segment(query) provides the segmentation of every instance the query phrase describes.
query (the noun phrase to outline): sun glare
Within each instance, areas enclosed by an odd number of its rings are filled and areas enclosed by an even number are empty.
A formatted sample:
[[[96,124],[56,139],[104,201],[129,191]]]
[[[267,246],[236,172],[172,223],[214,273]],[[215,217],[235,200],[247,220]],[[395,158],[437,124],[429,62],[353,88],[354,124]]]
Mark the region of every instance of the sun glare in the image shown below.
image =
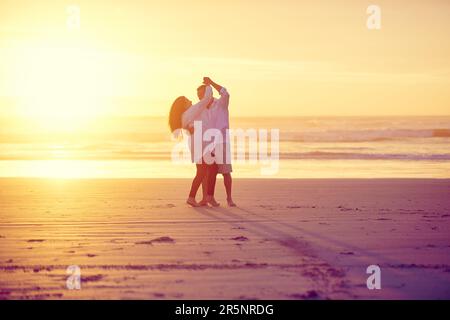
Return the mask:
[[[108,68],[107,62],[103,61],[101,56],[94,51],[75,47],[63,47],[59,48],[49,47],[37,47],[19,51],[13,70],[13,74],[15,94],[18,98],[18,113],[29,118],[33,118],[40,127],[53,131],[59,131],[76,130],[88,121],[108,112],[107,97],[114,92],[113,78],[111,74],[113,68]]]

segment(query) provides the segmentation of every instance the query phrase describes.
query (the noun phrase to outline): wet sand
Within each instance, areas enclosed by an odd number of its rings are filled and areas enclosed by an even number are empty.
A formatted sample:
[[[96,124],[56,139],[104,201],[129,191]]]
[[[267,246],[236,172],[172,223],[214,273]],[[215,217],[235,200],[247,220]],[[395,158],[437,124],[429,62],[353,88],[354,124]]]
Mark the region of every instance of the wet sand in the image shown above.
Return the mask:
[[[395,299],[450,299],[450,180],[416,180],[412,179],[374,180],[367,179],[355,180],[336,179],[322,180],[258,180],[236,179],[234,185],[237,208],[225,207],[223,185],[219,177],[217,198],[223,205],[219,208],[189,208],[184,202],[189,185],[189,180],[78,180],[0,179],[0,299],[378,299],[382,298]],[[368,290],[366,269],[370,264],[381,267],[381,290]],[[66,286],[68,275],[65,270],[72,265],[80,266],[81,274],[81,290],[69,290]]]

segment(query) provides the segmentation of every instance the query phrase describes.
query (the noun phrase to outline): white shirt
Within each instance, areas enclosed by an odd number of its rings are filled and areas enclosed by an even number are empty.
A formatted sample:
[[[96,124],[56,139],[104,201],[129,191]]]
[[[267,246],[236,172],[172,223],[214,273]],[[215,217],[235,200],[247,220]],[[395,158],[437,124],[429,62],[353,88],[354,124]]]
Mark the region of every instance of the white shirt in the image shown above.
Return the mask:
[[[230,139],[228,130],[229,128],[229,98],[230,96],[226,88],[222,87],[220,91],[220,99],[215,99],[213,103],[210,108],[210,114],[212,126],[213,128],[218,129],[222,132],[222,142],[215,141],[215,145],[216,163],[221,164],[228,163],[226,164],[231,164],[231,158]]]
[[[210,101],[212,97],[212,88],[208,85],[205,90],[205,94],[203,98],[197,103],[193,105],[185,111],[182,115],[182,127],[186,129],[193,127],[195,121],[202,121],[203,124],[203,128],[209,124],[210,120],[209,110],[206,109],[206,107]]]
[[[220,92],[220,99],[215,99],[209,110],[210,110],[211,127],[224,131],[224,130],[229,129],[229,112],[228,108],[229,104],[229,99],[230,95],[224,86]]]
[[[207,86],[206,88],[204,97],[197,103],[193,105],[183,113],[182,118],[182,128],[187,129],[194,128],[194,122],[201,121],[202,129],[202,134],[210,127],[212,123],[210,110],[205,107],[210,103],[213,95],[211,86]],[[206,145],[207,147],[207,142],[202,139],[201,143],[202,147],[202,153],[195,153],[195,146],[194,135],[189,135],[188,142],[190,147],[191,153],[191,158],[192,162],[196,163],[200,163],[203,157],[207,152]]]
[[[212,96],[212,88],[208,85],[206,88],[204,97],[197,103],[184,112],[182,116],[182,127],[186,129],[193,128],[195,121],[201,121],[203,134],[210,128],[215,128],[221,130],[224,134],[223,140],[227,139],[225,135],[226,129],[229,129],[229,114],[228,110],[229,100],[229,95],[226,88],[222,87],[219,99],[215,99],[208,109],[206,107],[211,100]],[[189,138],[189,143],[191,151],[191,158],[193,162],[198,163],[201,161],[201,157],[210,152],[207,147],[211,142],[202,140],[202,153],[196,155],[194,151],[194,143],[191,135]],[[229,150],[229,146],[227,143],[227,147]]]

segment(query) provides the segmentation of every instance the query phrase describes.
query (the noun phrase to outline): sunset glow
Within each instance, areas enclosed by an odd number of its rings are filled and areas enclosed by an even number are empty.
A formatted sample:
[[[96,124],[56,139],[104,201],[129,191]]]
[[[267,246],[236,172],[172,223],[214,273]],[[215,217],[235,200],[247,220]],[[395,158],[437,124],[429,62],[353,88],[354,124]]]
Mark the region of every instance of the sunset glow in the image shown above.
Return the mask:
[[[415,306],[432,319],[431,309],[417,300],[450,300],[450,0],[51,0],[0,0],[0,300],[88,300],[159,300],[154,302],[124,304],[124,315],[143,314],[151,319],[300,319],[310,305],[312,314],[320,318],[326,310],[335,318],[334,306],[347,316],[354,312],[329,300],[363,300],[367,313],[383,314],[385,300],[413,300],[413,306],[399,304],[403,317],[406,310],[417,316]],[[107,309],[119,317],[122,305],[114,301],[111,308],[102,303],[101,318]],[[10,304],[13,312],[32,309]],[[304,304],[284,300],[324,300]],[[53,313],[39,308],[33,314]],[[377,305],[369,306],[366,300],[377,300]]]
[[[448,17],[448,3],[444,1],[377,1],[383,10],[381,30],[367,30],[367,4],[356,1],[335,2],[321,1],[262,1],[231,1],[219,4],[206,1],[132,1],[113,4],[109,1],[76,1],[80,14],[80,30],[69,30],[67,25],[72,17],[67,10],[68,4],[50,1],[6,1],[0,3],[0,116],[14,113],[39,115],[45,118],[49,115],[63,115],[67,118],[104,114],[164,116],[174,96],[182,94],[195,98],[195,84],[206,72],[224,80],[234,93],[235,116],[272,116],[276,114],[282,116],[444,115],[449,113],[449,88],[450,23]],[[202,20],[213,15],[215,22],[204,24]]]
[[[350,0],[345,2],[313,1],[229,1],[223,4],[204,1],[137,1],[121,2],[80,0],[70,3],[49,1],[5,0],[0,3],[0,118],[2,122],[2,159],[26,161],[74,161],[48,165],[28,163],[26,173],[41,176],[103,176],[103,171],[82,161],[166,160],[171,148],[166,116],[176,96],[184,95],[196,103],[196,89],[205,75],[219,79],[231,92],[231,122],[247,127],[280,128],[282,137],[300,137],[304,145],[282,145],[283,156],[292,157],[291,152],[299,152],[309,159],[323,153],[322,137],[309,136],[329,132],[339,138],[343,130],[355,125],[360,132],[348,133],[350,141],[371,140],[396,139],[410,128],[396,119],[392,125],[380,118],[383,126],[364,127],[365,120],[346,127],[337,121],[334,129],[313,117],[377,117],[444,116],[450,114],[450,61],[450,21],[446,1],[377,1],[382,13],[379,31],[367,28],[368,4]],[[445,117],[442,123],[426,123],[417,135],[433,136],[434,129],[446,129]],[[384,153],[387,161],[404,157],[397,146],[375,152]],[[282,119],[309,117],[299,121],[303,124],[285,124]],[[261,120],[245,122],[244,117],[274,119],[262,125]],[[434,163],[427,172],[441,176],[445,165],[436,173]],[[393,175],[387,164],[385,170],[372,175]],[[113,176],[134,175],[127,171],[108,173]],[[442,156],[441,145],[435,144],[437,154],[429,158]],[[411,119],[411,124],[420,126],[425,122]],[[304,167],[290,170],[303,173]],[[8,173],[12,170],[8,165],[2,171]],[[411,152],[422,148],[412,145]],[[150,174],[145,170],[140,173],[146,177]],[[298,128],[306,132],[293,134]],[[292,168],[287,162],[283,168]]]

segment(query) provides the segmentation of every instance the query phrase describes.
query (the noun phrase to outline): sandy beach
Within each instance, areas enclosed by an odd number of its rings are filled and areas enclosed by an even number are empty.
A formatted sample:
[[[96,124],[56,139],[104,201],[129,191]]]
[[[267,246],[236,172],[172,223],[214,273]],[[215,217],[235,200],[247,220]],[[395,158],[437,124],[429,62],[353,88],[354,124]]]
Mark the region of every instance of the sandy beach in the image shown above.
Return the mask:
[[[385,180],[288,180],[236,179],[234,185],[237,208],[224,207],[224,190],[218,178],[217,197],[223,206],[219,208],[189,208],[184,203],[189,180],[86,180],[0,179],[0,299],[387,299],[450,299],[450,181],[405,179]],[[377,264],[381,269],[381,290],[368,290],[366,286],[366,267]],[[76,264],[81,270],[81,290],[68,290],[66,268]]]

